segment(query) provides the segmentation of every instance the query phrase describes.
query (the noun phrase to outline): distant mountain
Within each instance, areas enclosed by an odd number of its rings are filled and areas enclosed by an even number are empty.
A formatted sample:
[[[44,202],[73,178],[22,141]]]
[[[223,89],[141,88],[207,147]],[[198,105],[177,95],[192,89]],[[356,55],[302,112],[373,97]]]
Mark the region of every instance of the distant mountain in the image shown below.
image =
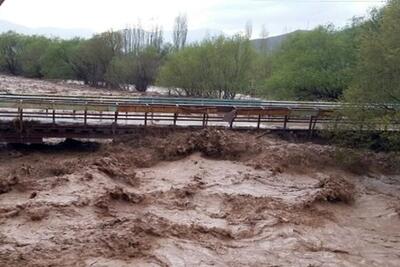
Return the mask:
[[[260,39],[255,39],[251,40],[252,43],[257,50],[260,50],[265,49],[268,51],[274,51],[280,48],[284,41],[288,38],[299,32],[303,32],[303,30],[298,30],[293,32],[276,36]]]
[[[88,29],[73,28],[69,29],[60,28],[52,27],[48,27],[32,28],[17,24],[4,20],[0,20],[0,33],[10,31],[14,31],[18,33],[29,35],[43,35],[49,37],[59,37],[65,39],[70,39],[75,37],[88,38],[92,36],[94,32]]]

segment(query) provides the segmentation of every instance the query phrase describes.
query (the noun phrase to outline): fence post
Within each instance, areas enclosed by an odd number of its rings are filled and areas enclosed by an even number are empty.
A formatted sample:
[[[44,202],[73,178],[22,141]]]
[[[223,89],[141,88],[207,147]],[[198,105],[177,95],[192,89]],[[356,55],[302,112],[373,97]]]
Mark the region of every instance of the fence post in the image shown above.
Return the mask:
[[[287,129],[288,117],[288,115],[285,115],[284,120],[284,127],[283,127],[285,131]]]
[[[84,125],[86,128],[87,124],[87,108],[88,102],[85,102],[84,118]]]
[[[52,113],[52,122],[54,126],[56,122],[55,119],[55,103],[53,99],[52,104],[52,108],[53,106]]]
[[[23,130],[23,108],[18,108],[19,116],[19,129],[21,133]]]
[[[84,113],[84,126],[87,126],[87,108],[85,108]]]
[[[119,116],[118,108],[119,104],[117,102],[116,104],[116,109],[115,113],[114,120],[115,125],[117,125],[118,121],[118,114]]]
[[[310,117],[309,128],[309,138],[313,137],[312,136],[312,130],[313,124],[314,116],[312,116]]]
[[[230,129],[233,129],[234,122],[236,118],[236,114],[235,117],[233,117],[230,123]]]
[[[177,113],[174,113],[174,126],[176,126],[177,125],[178,115]]]

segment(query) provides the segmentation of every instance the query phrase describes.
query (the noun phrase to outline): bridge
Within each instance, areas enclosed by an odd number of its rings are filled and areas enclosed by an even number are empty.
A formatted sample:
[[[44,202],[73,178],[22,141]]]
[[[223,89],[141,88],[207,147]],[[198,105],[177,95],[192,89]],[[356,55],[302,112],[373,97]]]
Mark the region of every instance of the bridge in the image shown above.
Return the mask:
[[[313,131],[335,120],[334,111],[341,107],[340,103],[324,102],[302,102],[247,100],[229,100],[184,98],[154,97],[76,96],[32,95],[20,95],[2,94],[0,98],[0,142],[15,143],[34,143],[41,142],[45,138],[113,138],[117,136],[131,134],[139,127],[191,127],[195,128],[212,127],[223,127],[235,129],[303,130]]]

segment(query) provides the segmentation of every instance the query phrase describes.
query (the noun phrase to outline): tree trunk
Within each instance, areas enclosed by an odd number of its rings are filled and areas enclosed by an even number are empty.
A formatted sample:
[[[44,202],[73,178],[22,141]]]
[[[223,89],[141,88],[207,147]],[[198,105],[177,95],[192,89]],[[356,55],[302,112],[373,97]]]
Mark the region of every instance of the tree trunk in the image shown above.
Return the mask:
[[[142,92],[146,92],[148,87],[148,82],[145,80],[140,80],[140,82],[139,80],[135,86],[137,91]]]

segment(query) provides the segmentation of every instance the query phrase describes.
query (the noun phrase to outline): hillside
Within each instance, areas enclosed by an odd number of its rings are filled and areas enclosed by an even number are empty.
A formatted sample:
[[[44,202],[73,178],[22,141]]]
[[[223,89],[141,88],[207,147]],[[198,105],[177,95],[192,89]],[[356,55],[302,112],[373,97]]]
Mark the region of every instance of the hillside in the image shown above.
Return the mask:
[[[0,33],[11,31],[14,31],[21,34],[32,35],[43,35],[47,37],[59,37],[65,39],[70,39],[75,37],[88,38],[92,36],[94,32],[88,29],[79,28],[71,28],[71,29],[51,27],[44,27],[34,28],[28,27],[10,22],[5,20],[0,20]]]
[[[303,32],[303,30],[298,30],[293,32],[276,36],[265,38],[259,39],[255,39],[251,40],[255,48],[259,50],[266,49],[268,50],[266,51],[274,51],[280,48],[282,44],[285,40],[291,36],[300,32]]]

